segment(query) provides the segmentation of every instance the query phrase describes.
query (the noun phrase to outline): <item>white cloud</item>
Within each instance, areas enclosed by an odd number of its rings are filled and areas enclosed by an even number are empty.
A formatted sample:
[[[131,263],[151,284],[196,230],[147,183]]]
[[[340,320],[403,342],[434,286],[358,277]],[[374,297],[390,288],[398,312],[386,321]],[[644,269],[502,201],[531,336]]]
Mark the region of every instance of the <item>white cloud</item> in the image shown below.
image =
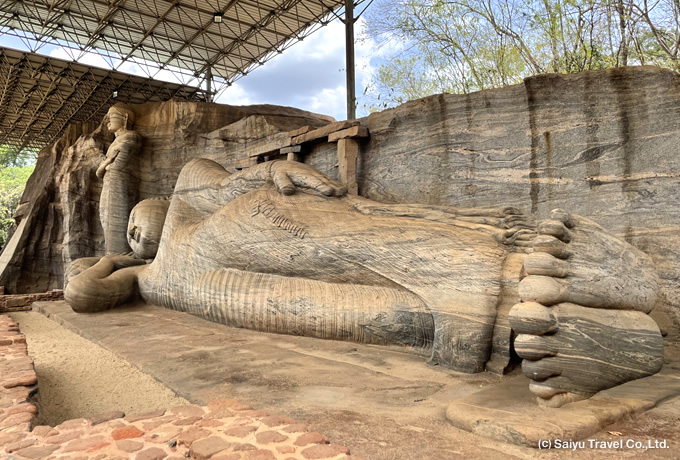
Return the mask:
[[[233,103],[227,101],[247,101],[247,103],[268,103],[295,107],[332,116],[343,121],[346,117],[345,30],[340,20],[336,20],[290,48],[283,53],[241,79],[218,98],[216,102]],[[355,42],[355,62],[357,86],[356,93],[359,100],[374,71],[372,61],[376,54],[376,46],[372,39],[363,38]],[[355,26],[356,37],[362,36],[366,21],[361,17]],[[362,115],[361,102],[358,103],[358,116]]]
[[[110,69],[111,67],[110,63],[101,55],[96,53],[90,52],[83,53],[80,57],[78,52],[73,50],[69,51],[63,47],[59,47],[50,51],[49,55],[56,58],[71,61],[73,56],[77,57],[77,62],[82,64],[97,67]]]
[[[299,61],[319,61],[324,59],[330,55],[344,55],[345,33],[344,25],[340,21],[335,20],[311,35],[303,41],[296,44],[287,51],[291,56],[290,57]]]
[[[250,100],[249,96],[243,88],[236,82],[230,87],[219,97],[217,101],[224,104],[237,105],[250,105],[255,103]]]
[[[334,88],[324,88],[318,93],[308,96],[306,106],[312,111],[317,112],[340,113],[344,113],[346,110],[346,93],[345,86],[344,85]]]
[[[332,116],[339,120],[346,119],[345,28],[341,21],[335,20],[285,51],[232,85],[218,97],[217,102],[239,105],[267,103],[295,107]],[[358,116],[363,115],[361,100],[363,91],[383,57],[390,54],[399,44],[378,45],[364,34],[366,23],[363,15],[355,24],[355,54],[358,107]],[[104,58],[94,53],[85,53],[78,61],[84,64],[107,68],[111,67]],[[139,63],[129,61],[122,64],[118,70],[135,75],[146,76]],[[178,82],[178,73],[171,69],[164,69],[153,76],[160,80]],[[72,60],[71,55],[62,47],[51,50],[50,55],[61,59]]]

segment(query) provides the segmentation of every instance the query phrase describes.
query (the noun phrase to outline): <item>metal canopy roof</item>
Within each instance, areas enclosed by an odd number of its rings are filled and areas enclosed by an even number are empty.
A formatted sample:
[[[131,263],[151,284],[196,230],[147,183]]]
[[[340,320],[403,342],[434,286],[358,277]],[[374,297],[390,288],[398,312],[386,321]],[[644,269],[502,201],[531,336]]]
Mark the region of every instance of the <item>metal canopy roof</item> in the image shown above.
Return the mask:
[[[137,66],[150,77],[173,74],[181,84],[197,84],[212,76],[218,91],[329,22],[333,18],[334,12],[345,5],[345,0],[0,0],[0,32],[14,35],[23,39],[34,51],[48,43],[56,43],[72,50],[74,60],[85,53],[94,52],[103,55],[112,68],[120,70],[127,65]],[[222,23],[216,22],[215,16],[221,16]]]
[[[190,100],[206,100],[206,93],[198,88],[158,81],[143,77],[130,75],[111,70],[95,68],[72,62],[26,52],[0,48],[0,145],[7,145],[17,149],[30,148],[39,149],[56,141],[71,122],[100,121],[110,106],[117,102],[134,103],[169,100],[174,97]],[[117,90],[117,98],[112,97]]]
[[[42,147],[56,140],[70,121],[99,121],[110,105],[116,102],[142,102],[152,100],[166,100],[172,97],[210,100],[236,80],[330,22],[342,7],[351,8],[368,0],[0,0],[0,36],[17,37],[30,54],[0,47],[0,145],[10,145],[16,148]],[[70,62],[40,55],[56,52],[67,55]],[[88,67],[75,61],[98,62],[109,70]],[[173,81],[175,85],[129,75],[142,74],[156,80]],[[116,88],[120,95],[114,100],[110,97]]]

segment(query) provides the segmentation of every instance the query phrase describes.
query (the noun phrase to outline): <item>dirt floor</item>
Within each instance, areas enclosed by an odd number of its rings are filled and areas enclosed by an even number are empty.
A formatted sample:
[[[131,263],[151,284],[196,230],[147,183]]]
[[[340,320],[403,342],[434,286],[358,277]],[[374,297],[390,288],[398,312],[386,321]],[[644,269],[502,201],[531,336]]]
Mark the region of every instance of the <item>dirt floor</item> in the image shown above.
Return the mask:
[[[503,443],[454,428],[445,418],[445,409],[450,401],[499,383],[503,378],[491,374],[465,375],[426,365],[423,357],[388,349],[296,337],[279,336],[224,327],[181,313],[149,306],[135,307],[93,315],[76,315],[56,302],[43,309],[51,320],[34,313],[12,315],[28,338],[29,352],[34,359],[45,408],[55,399],[57,412],[62,411],[66,418],[91,415],[110,410],[137,412],[180,404],[185,401],[175,398],[167,386],[191,402],[201,404],[218,397],[234,397],[258,408],[293,417],[325,435],[333,441],[349,447],[353,454],[377,460],[502,458],[507,459],[560,459],[564,458],[605,459],[635,458],[680,459],[680,398],[670,399],[652,410],[610,426],[587,439],[585,448],[540,450]],[[591,441],[623,441],[623,448],[592,447]],[[83,339],[56,325],[52,319],[88,338]],[[158,385],[157,379],[166,385],[154,390],[140,382]],[[665,448],[652,448],[658,442],[666,441]],[[121,356],[145,373],[136,372]],[[57,343],[59,335],[72,343]],[[105,351],[90,341],[96,342],[117,355]],[[130,376],[126,383],[119,383],[123,375]],[[157,398],[160,392],[170,399]],[[124,366],[114,370],[114,363]]]
[[[174,392],[132,366],[128,362],[35,312],[10,314],[20,325],[21,332],[26,336],[29,354],[33,359],[39,383],[38,404],[40,408],[38,424],[56,425],[68,419],[93,416],[116,409],[131,414],[190,404],[183,398],[176,396]]]

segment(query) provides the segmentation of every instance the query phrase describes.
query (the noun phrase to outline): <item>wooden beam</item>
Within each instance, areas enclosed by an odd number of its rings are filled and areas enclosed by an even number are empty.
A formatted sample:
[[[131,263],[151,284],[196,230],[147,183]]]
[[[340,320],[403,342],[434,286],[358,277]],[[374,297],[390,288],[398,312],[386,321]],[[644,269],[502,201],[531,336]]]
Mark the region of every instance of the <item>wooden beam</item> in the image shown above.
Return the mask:
[[[328,136],[328,142],[335,142],[341,139],[354,138],[363,138],[368,137],[369,133],[367,127],[357,125],[350,128],[339,131],[332,133]]]
[[[306,133],[312,130],[313,129],[309,126],[303,126],[295,130],[289,132],[289,136],[291,137],[295,137]]]
[[[346,121],[331,123],[322,127],[313,130],[301,135],[291,137],[290,145],[295,145],[320,139],[327,137],[332,133],[359,125],[359,121],[354,120],[352,121]]]
[[[358,141],[354,139],[349,138],[345,139],[339,139],[337,149],[340,182],[347,187],[348,193],[358,195],[358,186],[356,178],[356,165],[358,154]]]
[[[259,139],[247,142],[244,149],[247,156],[250,157],[275,154],[279,154],[281,149],[290,146],[290,138],[286,132],[272,135]]]

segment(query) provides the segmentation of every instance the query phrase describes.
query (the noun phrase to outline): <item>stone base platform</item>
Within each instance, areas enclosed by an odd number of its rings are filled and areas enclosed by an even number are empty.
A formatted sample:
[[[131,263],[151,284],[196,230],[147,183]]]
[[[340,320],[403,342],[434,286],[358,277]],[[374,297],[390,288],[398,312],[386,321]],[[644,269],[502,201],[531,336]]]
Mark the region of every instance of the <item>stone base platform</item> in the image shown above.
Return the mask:
[[[216,399],[234,398],[252,407],[286,416],[313,427],[333,441],[350,448],[353,455],[380,460],[499,458],[509,459],[560,458],[569,452],[539,450],[528,447],[543,428],[546,436],[590,436],[565,423],[558,429],[551,425],[551,419],[537,417],[547,410],[536,406],[527,389],[528,381],[517,371],[510,376],[502,377],[488,373],[469,375],[426,364],[427,358],[400,349],[261,333],[221,326],[187,314],[149,305],[135,305],[97,314],[76,314],[63,302],[37,302],[33,309],[119,356],[193,403],[203,406]],[[617,459],[645,454],[645,458],[672,459],[680,446],[680,432],[676,429],[680,415],[680,398],[674,398],[632,419],[626,416],[651,407],[664,396],[653,396],[645,404],[631,403],[631,410],[614,411],[592,423],[594,433],[609,423],[618,423],[590,437],[595,440],[608,441],[624,439],[607,432],[614,430],[646,447],[649,440],[667,440],[671,448],[650,451],[645,447],[615,447],[580,452],[580,458]],[[567,407],[564,419],[574,420],[580,417],[595,417],[603,403],[598,402],[589,409],[575,412]],[[459,430],[449,420],[457,402],[461,420],[471,425]],[[534,435],[517,427],[520,423],[535,427]],[[505,387],[516,390],[494,403],[494,396],[508,391]],[[673,388],[673,375],[664,375],[661,379]],[[472,419],[476,411],[485,411],[483,416]],[[629,399],[645,399],[638,394]],[[669,389],[667,396],[677,393]]]
[[[529,380],[523,376],[512,377],[501,383],[452,402],[447,409],[447,417],[454,426],[476,434],[515,444],[536,447],[545,447],[538,444],[553,445],[564,440],[576,441],[586,439],[614,423],[651,409],[663,401],[680,395],[680,371],[666,368],[659,374],[627,383],[599,393],[591,399],[571,403],[557,409],[537,406],[535,397],[528,389]]]
[[[67,420],[57,426],[33,426],[36,407],[29,397],[36,389],[37,380],[32,361],[27,353],[26,340],[14,321],[7,316],[0,315],[0,455],[7,459],[90,460],[122,460],[126,458],[138,460],[178,460],[189,458],[196,460],[322,460],[360,459],[351,455],[345,447],[330,443],[326,437],[287,417],[274,415],[254,409],[236,400],[216,400],[203,407],[192,405],[128,416],[120,411],[113,411],[92,417]]]

